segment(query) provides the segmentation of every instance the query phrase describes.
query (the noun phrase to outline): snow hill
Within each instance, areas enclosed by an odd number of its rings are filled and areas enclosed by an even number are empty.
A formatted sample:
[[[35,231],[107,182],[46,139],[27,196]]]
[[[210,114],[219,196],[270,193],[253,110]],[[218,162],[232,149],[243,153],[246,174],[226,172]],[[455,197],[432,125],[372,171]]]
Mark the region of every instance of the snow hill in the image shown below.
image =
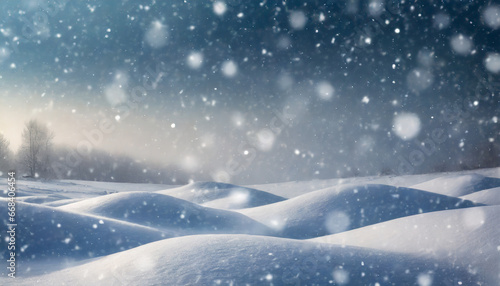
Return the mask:
[[[21,285],[32,285],[42,282],[47,285],[78,285],[83,281],[88,285],[330,285],[386,285],[390,283],[394,285],[412,285],[419,281],[431,281],[437,285],[456,285],[455,280],[467,285],[475,284],[479,278],[463,269],[439,263],[435,260],[424,260],[414,255],[390,253],[371,250],[268,237],[240,235],[202,235],[168,239],[102,258],[86,264],[25,280]]]
[[[496,187],[498,188],[493,188],[480,191],[467,195],[460,197],[463,199],[469,200],[474,202],[477,203],[481,203],[487,205],[500,205],[500,187]]]
[[[419,255],[443,260],[468,269],[473,273],[477,273],[487,281],[487,285],[498,285],[500,278],[500,206],[486,206],[455,210],[441,211],[402,218],[346,232],[314,239],[317,242],[325,242],[337,245],[359,246],[394,252],[419,254]]]
[[[16,215],[17,280],[8,280],[6,263],[0,269],[0,285],[279,285],[500,285],[500,209],[499,192],[500,168],[454,173],[356,178],[274,184],[248,187],[212,182],[194,183],[183,187],[159,185],[123,184],[76,181],[19,181]],[[7,261],[7,192],[0,193],[0,221],[4,224],[0,236],[0,261]],[[7,186],[7,180],[0,177],[0,186]]]
[[[500,187],[500,179],[488,177],[478,174],[469,174],[465,175],[454,175],[438,178],[419,184],[411,186],[413,188],[445,195],[458,197],[470,194],[479,191],[492,188]]]
[[[118,192],[124,192],[141,190],[142,191],[156,191],[174,187],[167,185],[143,184],[115,183],[111,182],[75,181],[77,180],[53,180],[39,181],[31,179],[18,179],[17,184],[18,189],[17,194],[18,197],[29,195],[32,196],[44,196],[42,195],[54,196],[59,195],[68,196],[72,198],[86,198],[98,195],[103,195]]]
[[[81,201],[83,199],[62,199],[60,200],[43,203],[43,205],[47,206],[56,207],[62,206],[67,204],[74,203]]]
[[[475,206],[469,201],[414,189],[381,185],[351,185],[324,189],[296,197],[282,202],[240,211],[243,214],[277,230],[281,236],[300,239],[310,238],[340,232],[397,218],[427,212]]]
[[[98,215],[166,230],[171,230],[179,234],[222,233],[246,233],[263,234],[270,232],[267,227],[245,216],[238,213],[222,210],[204,207],[187,201],[158,193],[142,192],[124,192],[97,197],[66,205],[59,207],[59,209],[76,212]]]
[[[16,243],[20,250],[17,254],[19,259],[25,262],[33,260],[62,259],[76,259],[91,258],[125,250],[158,240],[175,236],[173,233],[126,222],[98,216],[70,212],[54,208],[31,204],[18,202],[16,214],[17,226],[17,236]],[[0,213],[7,214],[7,200],[0,197]],[[0,253],[2,261],[7,258],[7,247],[5,246]],[[1,231],[2,241],[4,241],[5,231]],[[6,219],[2,223],[7,224]]]
[[[255,189],[230,184],[214,182],[196,182],[182,187],[158,191],[157,193],[171,196],[199,204],[203,204],[207,206],[228,209],[239,209],[260,206],[285,200],[285,198],[266,192]]]

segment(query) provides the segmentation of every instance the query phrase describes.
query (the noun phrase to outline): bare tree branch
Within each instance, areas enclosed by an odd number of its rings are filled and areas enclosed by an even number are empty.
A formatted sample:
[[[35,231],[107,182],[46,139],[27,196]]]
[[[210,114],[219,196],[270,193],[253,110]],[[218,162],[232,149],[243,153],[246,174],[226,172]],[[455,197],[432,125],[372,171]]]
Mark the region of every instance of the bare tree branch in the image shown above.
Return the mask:
[[[44,173],[46,175],[49,170],[52,146],[54,135],[47,127],[34,120],[30,120],[26,124],[22,134],[22,145],[20,151],[20,156],[19,156],[21,163],[31,177],[37,177]]]

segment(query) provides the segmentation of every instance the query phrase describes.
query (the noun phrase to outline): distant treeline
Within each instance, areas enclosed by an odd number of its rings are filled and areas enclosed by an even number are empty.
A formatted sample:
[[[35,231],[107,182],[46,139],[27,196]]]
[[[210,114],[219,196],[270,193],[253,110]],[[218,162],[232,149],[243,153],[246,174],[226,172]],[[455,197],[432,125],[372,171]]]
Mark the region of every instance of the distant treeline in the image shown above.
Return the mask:
[[[31,120],[26,123],[22,133],[22,144],[16,154],[10,149],[8,140],[0,133],[0,176],[4,176],[9,171],[15,170],[19,176],[37,179],[64,179],[142,183],[171,184],[185,184],[189,182],[190,177],[175,167],[143,162],[124,155],[117,155],[96,149],[88,150],[85,155],[80,154],[76,157],[71,156],[74,149],[63,146],[57,146],[53,144],[54,133],[46,126],[35,120]]]

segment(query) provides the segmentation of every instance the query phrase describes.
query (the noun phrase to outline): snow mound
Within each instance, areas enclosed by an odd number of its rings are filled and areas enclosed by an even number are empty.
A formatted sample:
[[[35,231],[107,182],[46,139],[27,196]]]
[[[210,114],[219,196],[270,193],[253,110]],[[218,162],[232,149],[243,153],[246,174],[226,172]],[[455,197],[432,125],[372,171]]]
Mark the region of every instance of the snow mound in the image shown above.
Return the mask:
[[[463,199],[469,200],[476,203],[479,203],[487,205],[500,205],[500,187],[496,187],[498,188],[493,188],[480,191],[467,195],[460,197]]]
[[[82,200],[83,199],[77,198],[79,199],[63,199],[49,202],[43,203],[44,206],[57,207],[69,204],[78,202]]]
[[[211,182],[196,182],[177,188],[159,191],[157,193],[171,196],[199,204],[205,204],[211,201],[207,206],[220,208],[237,209],[255,207],[285,200],[285,198],[252,188],[248,188],[225,183]]]
[[[17,199],[19,201],[28,203],[41,204],[49,203],[54,202],[60,200],[66,200],[70,198],[57,194],[54,195],[50,195],[32,196],[24,196]]]
[[[331,187],[345,184],[358,183],[358,184],[365,183],[379,177],[358,177],[356,178],[349,178],[329,179],[323,180],[301,181],[293,181],[281,183],[276,183],[256,185],[252,185],[248,187],[257,189],[280,196],[286,198],[291,198],[306,194],[315,191]]]
[[[270,230],[265,226],[239,213],[223,210],[208,208],[187,201],[162,194],[145,192],[126,192],[97,197],[59,207],[60,209],[77,212],[87,213],[117,219],[152,227],[173,230],[180,234],[209,233],[250,233],[263,234]]]
[[[58,195],[71,198],[86,198],[113,193],[118,192],[125,192],[138,190],[154,192],[155,191],[167,189],[173,187],[168,185],[152,184],[123,183],[109,182],[82,181],[74,180],[39,180],[22,178],[17,181],[17,188],[16,195],[18,198],[22,196],[54,196]],[[6,185],[8,181],[4,178],[0,178],[0,185]],[[1,194],[0,196],[6,197],[6,194]]]
[[[441,258],[467,268],[474,273],[478,273],[489,282],[484,285],[500,285],[500,222],[500,206],[485,206],[456,210],[452,210],[422,214],[398,219],[346,232],[314,239],[313,241],[344,245],[374,248],[384,251],[390,251],[419,254],[433,258]]]
[[[111,255],[86,264],[66,269],[41,276],[18,280],[19,285],[78,285],[83,281],[88,285],[326,285],[330,284],[339,285],[413,285],[423,276],[429,277],[437,285],[456,285],[457,280],[466,285],[471,285],[477,282],[476,277],[463,269],[455,269],[450,265],[421,259],[412,255],[397,255],[366,249],[343,247],[325,244],[268,237],[240,235],[201,235],[163,240],[120,253]]]
[[[38,261],[50,258],[65,260],[92,258],[125,250],[158,240],[174,236],[174,234],[134,224],[101,217],[68,212],[55,208],[26,203],[16,202],[16,248],[18,259],[23,262]],[[0,260],[8,258],[6,237],[8,228],[7,215],[8,200],[0,198],[0,212],[6,214],[2,220],[3,226],[0,235],[2,247],[0,254]],[[0,272],[4,273],[5,267]]]
[[[427,212],[475,206],[472,202],[460,199],[414,189],[381,185],[368,184],[364,185],[341,186],[337,188],[329,188],[313,192],[278,203],[240,211],[238,211],[276,230],[284,237],[302,239],[332,234],[401,217]]]
[[[223,209],[237,209],[250,208],[274,203],[286,200],[285,198],[264,192],[260,191],[251,191],[247,189],[243,188],[239,188],[233,190],[225,197],[218,199],[213,200],[205,203],[202,205],[209,207]]]
[[[411,186],[413,188],[449,196],[459,197],[483,190],[493,188],[500,187],[500,179],[498,178],[487,177],[479,174],[469,174],[465,175],[455,175],[442,177]]]
[[[401,187],[410,187],[436,178],[445,176],[447,173],[433,173],[431,174],[407,175],[395,176],[397,175],[345,178],[320,180],[302,181],[293,181],[281,183],[250,185],[248,187],[253,188],[287,198],[291,198],[311,192],[335,186],[351,184],[383,184]],[[500,167],[494,168],[456,172],[453,173],[463,175],[477,173],[489,177],[500,178]]]

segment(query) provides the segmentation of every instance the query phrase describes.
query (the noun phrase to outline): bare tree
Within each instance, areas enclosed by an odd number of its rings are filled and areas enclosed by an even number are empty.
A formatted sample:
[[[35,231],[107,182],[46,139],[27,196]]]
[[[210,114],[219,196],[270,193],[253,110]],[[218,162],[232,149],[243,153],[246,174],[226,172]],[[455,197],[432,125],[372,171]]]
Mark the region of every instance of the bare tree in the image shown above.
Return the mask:
[[[0,173],[9,171],[5,169],[11,167],[9,165],[11,157],[11,152],[9,148],[9,143],[5,137],[1,134],[0,135]]]
[[[22,143],[19,156],[22,165],[31,177],[35,177],[41,174],[46,174],[49,170],[52,145],[52,141],[55,135],[46,127],[35,120],[31,120],[26,123],[22,135]]]

